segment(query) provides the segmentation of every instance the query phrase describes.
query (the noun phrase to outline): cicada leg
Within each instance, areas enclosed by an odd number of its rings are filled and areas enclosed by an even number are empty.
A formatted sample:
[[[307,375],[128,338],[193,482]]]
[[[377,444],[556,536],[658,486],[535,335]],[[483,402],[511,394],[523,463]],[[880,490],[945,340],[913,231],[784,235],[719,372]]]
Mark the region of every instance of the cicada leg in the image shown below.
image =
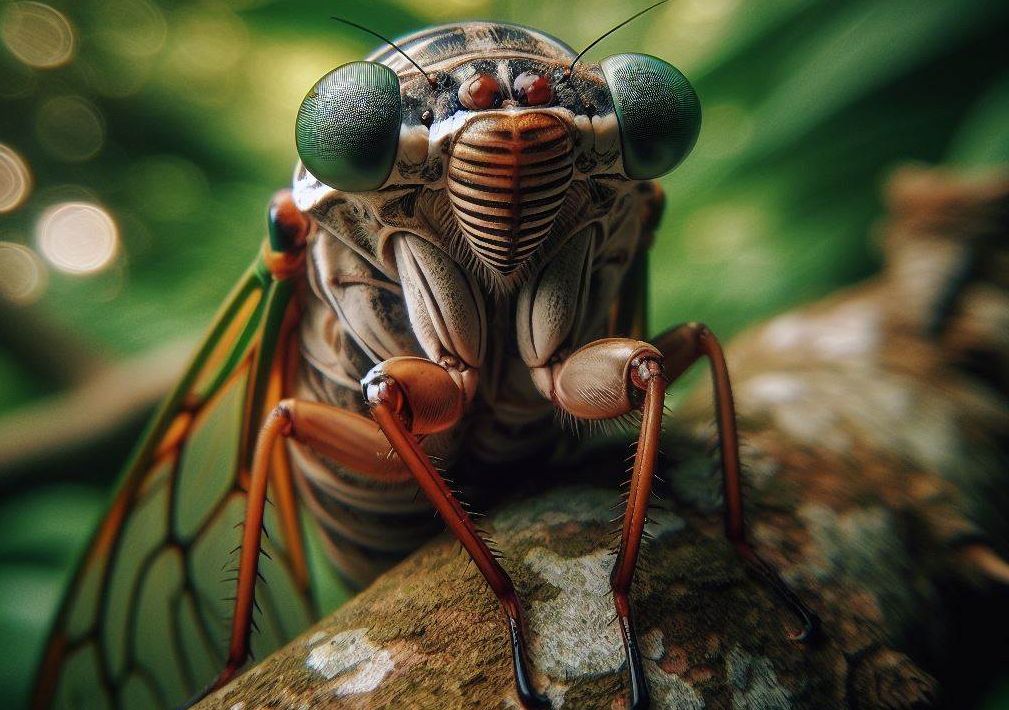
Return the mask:
[[[257,441],[252,463],[240,555],[228,656],[225,667],[209,687],[195,700],[225,685],[236,676],[248,658],[255,605],[255,588],[258,577],[265,504],[274,448],[281,437],[290,437],[358,472],[386,482],[404,481],[410,479],[410,473],[398,459],[383,456],[379,453],[388,450],[389,443],[370,419],[349,411],[316,402],[288,399],[280,401],[267,417]]]
[[[525,707],[545,707],[548,701],[534,692],[525,649],[523,610],[512,583],[474,527],[472,521],[434,467],[414,436],[436,433],[456,425],[463,412],[464,393],[443,367],[423,358],[403,357],[385,361],[366,376],[363,387],[375,421],[329,405],[289,399],[281,401],[267,418],[257,443],[251,474],[228,659],[226,666],[207,692],[215,690],[234,678],[248,657],[265,501],[271,453],[279,437],[290,437],[356,472],[389,482],[414,479],[466,549],[500,601],[508,621],[518,695]],[[380,455],[391,445],[398,455],[397,459]]]
[[[526,649],[523,607],[512,582],[476,529],[469,515],[460,504],[419,444],[416,435],[434,433],[454,425],[462,414],[464,393],[444,368],[428,360],[410,357],[387,360],[372,370],[362,381],[365,394],[373,416],[403,463],[413,475],[421,489],[468,553],[500,602],[508,624],[517,694],[524,708],[550,707],[547,699],[536,692],[532,683]]]
[[[754,572],[766,582],[793,611],[802,622],[802,629],[792,637],[796,640],[809,639],[819,627],[819,619],[798,597],[772,565],[759,556],[747,540],[745,527],[739,445],[734,402],[726,360],[718,339],[708,327],[698,323],[686,323],[665,332],[655,339],[655,345],[662,355],[665,372],[671,383],[701,357],[706,357],[710,364],[720,449],[725,507],[725,535]]]
[[[604,419],[620,416],[637,407],[643,414],[632,472],[619,549],[610,579],[628,663],[632,708],[646,708],[650,702],[632,615],[630,592],[641,544],[657,457],[666,387],[701,357],[707,357],[711,363],[721,450],[727,536],[750,567],[772,587],[802,621],[803,629],[796,639],[808,638],[818,625],[817,619],[781,578],[777,571],[754,551],[745,536],[739,451],[733,400],[726,363],[719,342],[706,326],[691,323],[679,326],[658,337],[655,344],[623,338],[609,338],[588,344],[551,369],[551,399],[577,418]]]

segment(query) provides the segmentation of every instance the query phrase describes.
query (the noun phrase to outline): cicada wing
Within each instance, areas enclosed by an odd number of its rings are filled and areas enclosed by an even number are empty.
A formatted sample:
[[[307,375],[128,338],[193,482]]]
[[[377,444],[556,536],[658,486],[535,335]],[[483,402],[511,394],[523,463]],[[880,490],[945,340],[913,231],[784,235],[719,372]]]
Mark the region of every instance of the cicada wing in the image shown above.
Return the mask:
[[[258,259],[230,296],[176,390],[167,398],[135,451],[109,511],[99,527],[65,597],[49,641],[37,683],[34,702],[37,707],[176,707],[205,687],[225,665],[235,574],[251,452],[262,417],[282,395],[287,345],[296,315],[291,280],[277,281]],[[261,658],[297,633],[317,616],[309,591],[297,511],[282,450],[274,460],[265,524],[263,578],[257,587],[257,628],[252,641],[253,653]]]

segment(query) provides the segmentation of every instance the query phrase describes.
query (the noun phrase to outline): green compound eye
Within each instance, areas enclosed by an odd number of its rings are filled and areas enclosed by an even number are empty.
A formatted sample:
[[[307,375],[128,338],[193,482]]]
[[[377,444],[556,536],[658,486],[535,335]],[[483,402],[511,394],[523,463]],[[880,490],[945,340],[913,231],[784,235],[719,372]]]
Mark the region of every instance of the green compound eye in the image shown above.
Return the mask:
[[[688,155],[697,140],[701,123],[700,101],[685,76],[673,66],[653,56],[640,54],[619,54],[604,59],[601,66],[613,99],[620,130],[624,167],[627,177],[639,180],[656,178],[672,170]]]
[[[305,98],[299,110],[296,123],[296,143],[301,160],[310,173],[327,185],[348,192],[359,192],[377,189],[386,181],[393,167],[399,140],[402,107],[398,76],[389,67],[373,62],[358,61],[346,64],[332,71],[319,80]]]

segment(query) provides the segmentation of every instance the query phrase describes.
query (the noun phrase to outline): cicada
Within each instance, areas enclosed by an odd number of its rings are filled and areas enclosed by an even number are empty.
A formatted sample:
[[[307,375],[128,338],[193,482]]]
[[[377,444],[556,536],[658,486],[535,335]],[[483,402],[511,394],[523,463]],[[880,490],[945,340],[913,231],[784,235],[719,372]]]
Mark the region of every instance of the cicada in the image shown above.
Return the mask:
[[[588,65],[563,43],[539,31],[515,25],[478,22],[428,28],[327,73],[308,93],[295,120],[299,161],[291,189],[277,194],[269,210],[269,234],[258,257],[227,300],[181,381],[161,407],[128,464],[122,484],[72,583],[49,641],[36,692],[37,705],[175,706],[236,676],[254,650],[265,654],[316,618],[303,524],[322,541],[330,563],[353,585],[362,586],[433,534],[431,507],[463,546],[501,604],[519,701],[529,708],[547,704],[534,686],[526,650],[522,603],[506,571],[445,479],[444,470],[481,486],[479,462],[515,462],[550,449],[558,434],[557,410],[576,420],[611,420],[636,412],[640,429],[611,587],[626,654],[632,707],[649,703],[629,599],[651,489],[666,387],[701,357],[710,361],[721,450],[727,537],[811,628],[814,618],[746,541],[737,435],[729,377],[719,341],[705,325],[688,322],[645,341],[646,255],[664,203],[655,179],[676,167],[695,146],[701,116],[698,96],[680,71],[657,57],[625,52]],[[220,639],[215,620],[230,618],[230,641]],[[220,571],[234,558],[236,575],[222,584]],[[478,462],[454,472],[461,459]]]

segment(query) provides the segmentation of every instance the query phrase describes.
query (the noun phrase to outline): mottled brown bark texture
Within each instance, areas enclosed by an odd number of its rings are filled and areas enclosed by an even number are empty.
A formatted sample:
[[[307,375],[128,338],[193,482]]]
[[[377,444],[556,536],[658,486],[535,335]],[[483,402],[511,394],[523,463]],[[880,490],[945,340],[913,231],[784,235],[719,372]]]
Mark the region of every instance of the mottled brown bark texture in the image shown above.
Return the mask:
[[[995,553],[1006,555],[1009,481],[1005,465],[1009,371],[1009,264],[1005,237],[1009,184],[1003,175],[971,176],[907,167],[894,175],[885,191],[889,215],[879,229],[886,264],[877,279],[813,305],[782,315],[736,339],[729,349],[743,439],[750,539],[822,618],[822,635],[810,643],[793,642],[786,635],[796,622],[772,593],[748,573],[721,532],[721,496],[708,389],[701,386],[671,418],[656,503],[633,594],[654,708],[965,707],[965,686],[984,683],[986,640],[1005,631],[1005,615],[986,626],[984,612],[1005,602],[1009,570]],[[321,623],[205,701],[201,707],[479,708],[516,706],[504,626],[494,598],[454,541],[439,537]],[[623,655],[608,588],[614,510],[626,447],[603,447],[577,467],[558,470],[555,484],[529,488],[493,511],[483,524],[506,556],[504,561],[526,603],[536,681],[558,708],[620,708],[627,692]]]

